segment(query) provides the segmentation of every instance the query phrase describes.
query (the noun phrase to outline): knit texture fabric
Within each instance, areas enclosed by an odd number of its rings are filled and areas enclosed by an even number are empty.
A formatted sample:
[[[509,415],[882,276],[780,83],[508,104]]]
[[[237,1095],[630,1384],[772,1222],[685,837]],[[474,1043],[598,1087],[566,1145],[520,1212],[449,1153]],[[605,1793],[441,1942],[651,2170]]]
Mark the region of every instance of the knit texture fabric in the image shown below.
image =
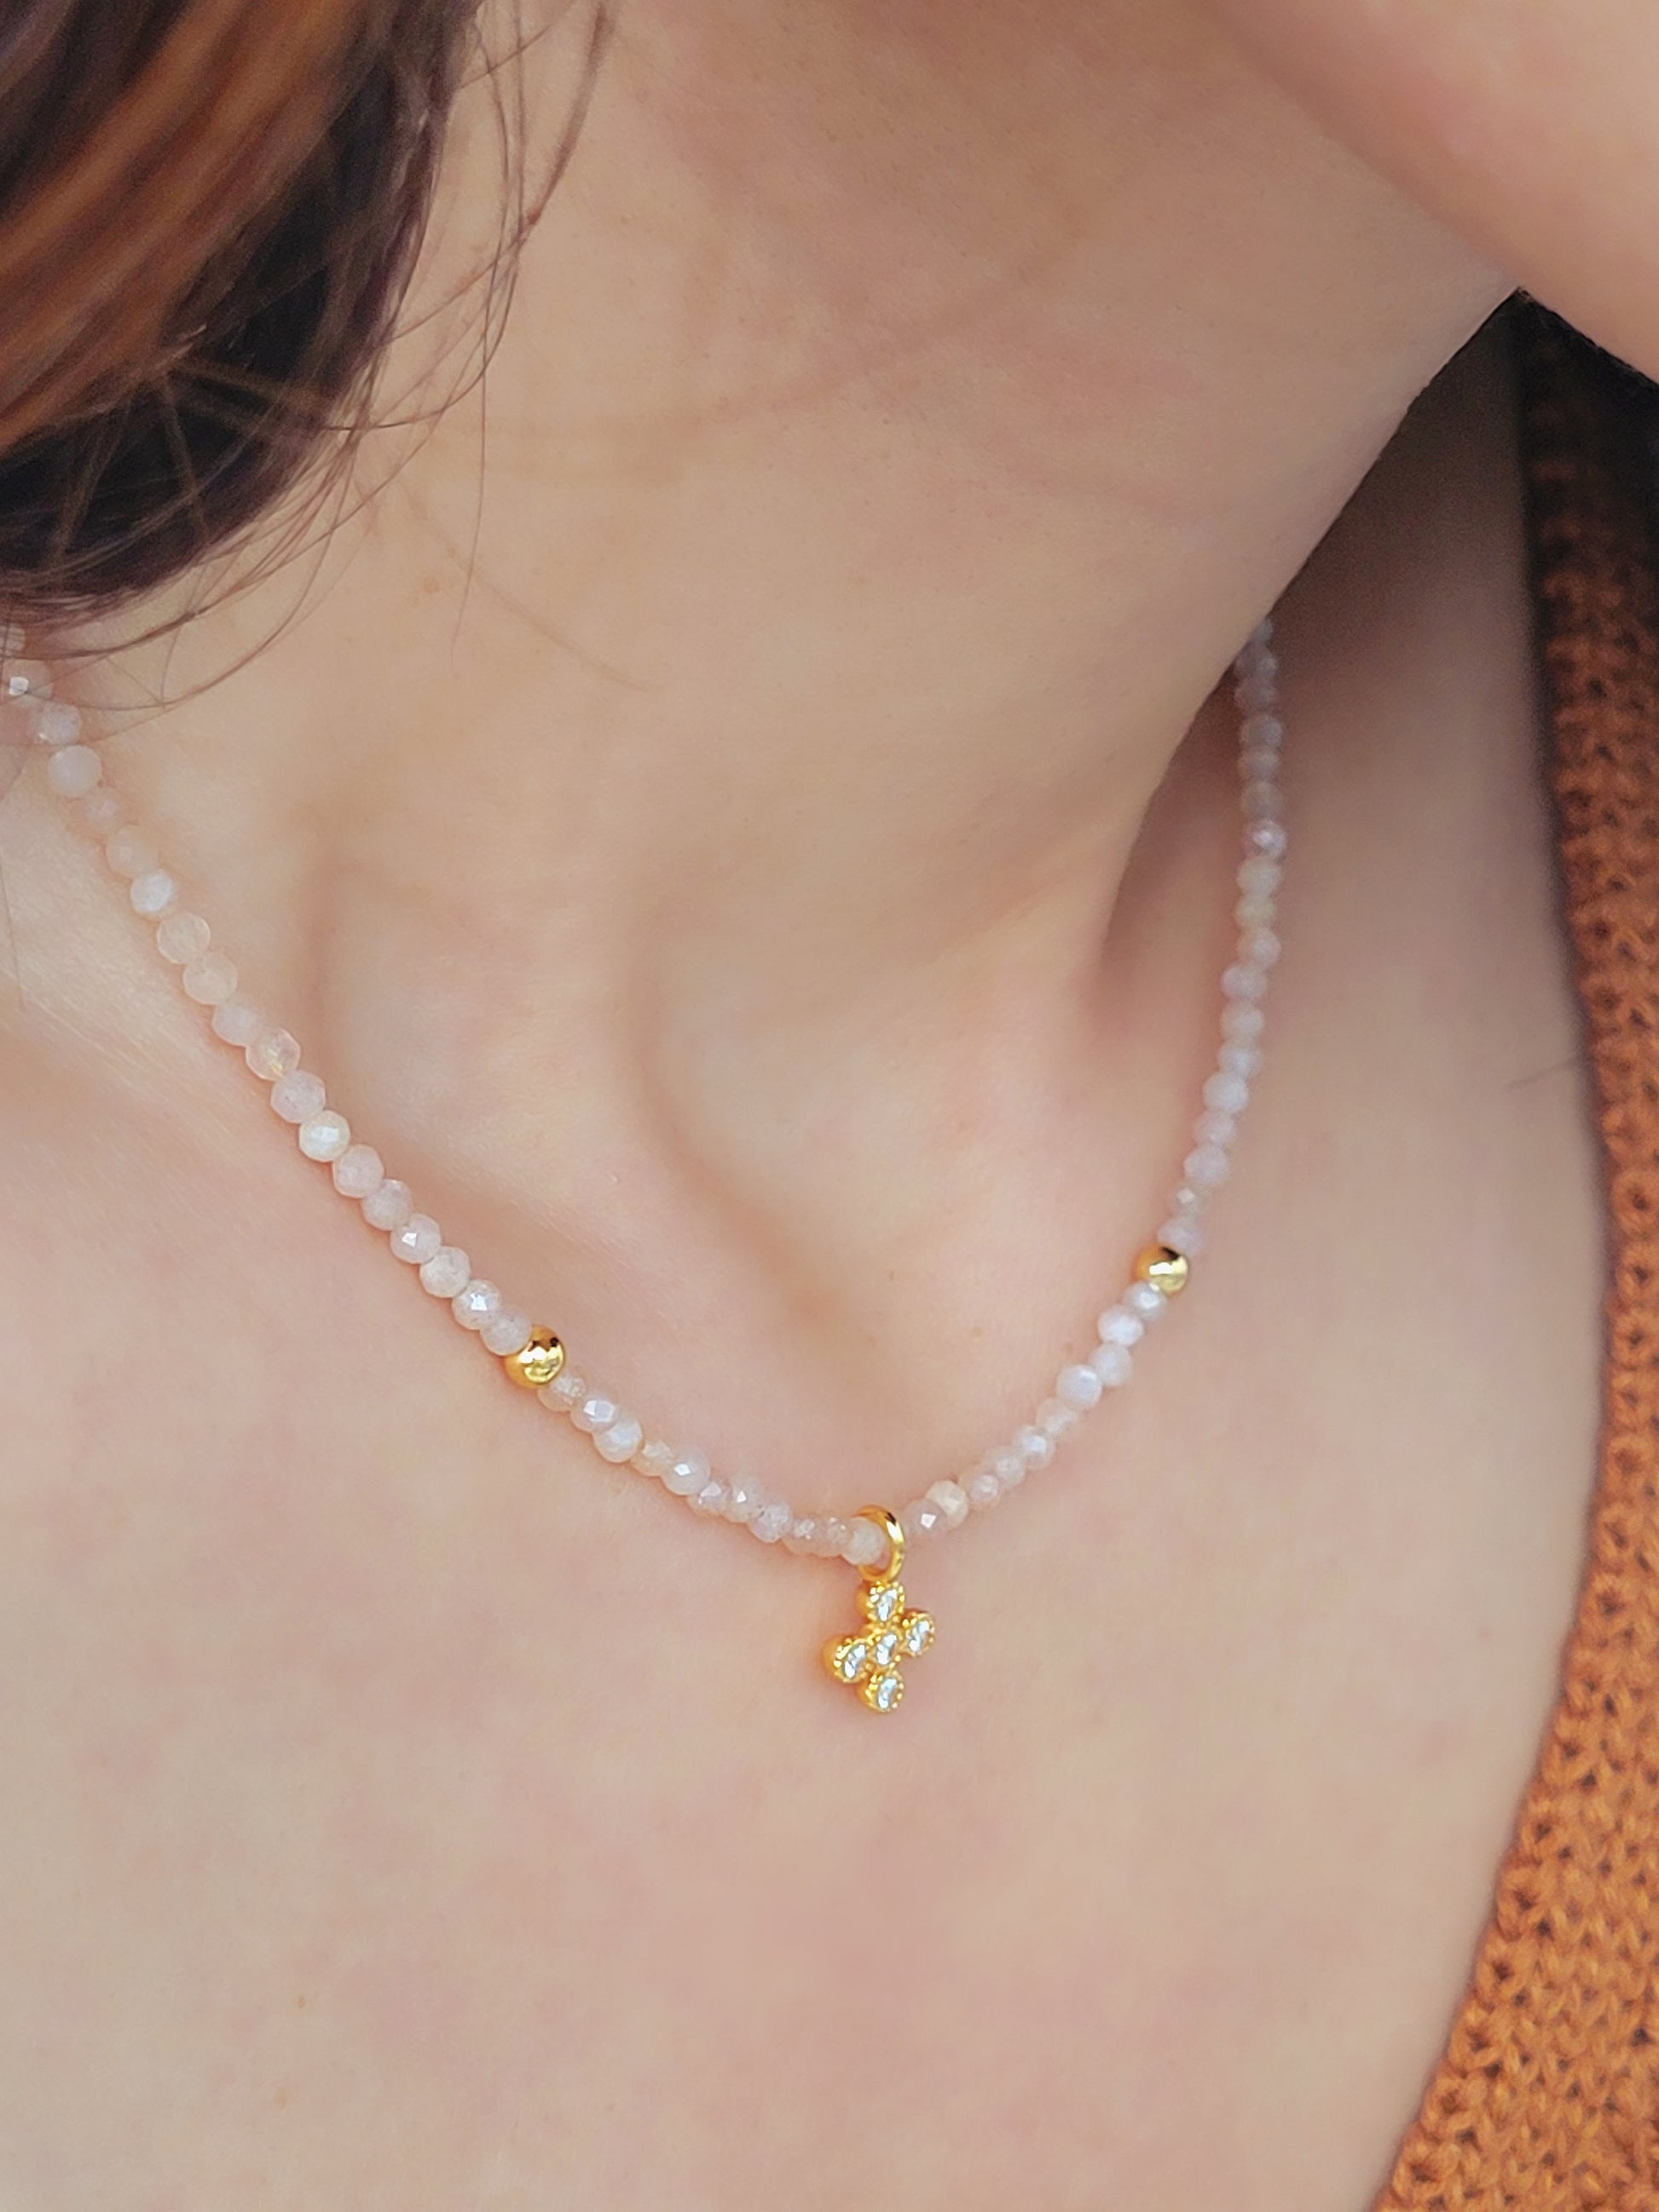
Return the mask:
[[[1654,461],[1629,380],[1558,325],[1529,311],[1517,321],[1531,555],[1564,900],[1595,1083],[1610,1239],[1603,1430],[1583,1584],[1564,1662],[1562,1689],[1498,1885],[1468,1992],[1376,2212],[1659,2211],[1659,604],[1646,489]]]

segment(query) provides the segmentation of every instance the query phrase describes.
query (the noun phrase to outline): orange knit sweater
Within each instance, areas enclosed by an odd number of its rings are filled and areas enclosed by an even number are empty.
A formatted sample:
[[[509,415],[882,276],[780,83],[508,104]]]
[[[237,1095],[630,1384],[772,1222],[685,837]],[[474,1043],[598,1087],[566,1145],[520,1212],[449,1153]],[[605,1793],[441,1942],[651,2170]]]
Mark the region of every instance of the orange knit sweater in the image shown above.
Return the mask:
[[[1564,897],[1596,1089],[1611,1245],[1601,1456],[1577,1614],[1564,1658],[1562,1689],[1499,1880],[1468,1991],[1376,2212],[1659,2210],[1659,595],[1648,495],[1655,455],[1627,380],[1559,328],[1528,313],[1519,324],[1533,570]]]

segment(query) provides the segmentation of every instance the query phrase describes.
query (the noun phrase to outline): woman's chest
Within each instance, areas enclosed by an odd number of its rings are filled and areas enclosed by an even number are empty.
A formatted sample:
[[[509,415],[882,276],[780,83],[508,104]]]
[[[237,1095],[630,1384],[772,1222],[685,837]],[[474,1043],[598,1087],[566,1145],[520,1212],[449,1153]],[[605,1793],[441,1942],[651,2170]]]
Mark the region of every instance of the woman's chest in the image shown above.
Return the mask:
[[[305,1240],[257,1268],[182,1231],[173,1262],[140,1274],[82,1255],[83,1337],[41,1336],[30,1376],[9,1375],[1,1896],[6,2185],[29,2207],[569,2207],[825,2210],[855,2194],[937,2207],[1258,2207],[1359,2205],[1378,2184],[1455,2004],[1551,1690],[1590,1468],[1535,1464],[1523,1433],[1535,1408],[1435,1400],[1354,1428],[1345,1324],[1309,1346],[1322,1377],[1299,1406],[1224,1371],[1213,1400],[1170,1370],[1063,1474],[954,1546],[915,1556],[912,1590],[940,1622],[901,1714],[870,1717],[816,1671],[817,1645],[854,1615],[850,1573],[747,1547],[520,1418],[530,1411],[420,1347],[398,1281],[321,1284]],[[1517,1494],[1545,1518],[1517,1534]]]

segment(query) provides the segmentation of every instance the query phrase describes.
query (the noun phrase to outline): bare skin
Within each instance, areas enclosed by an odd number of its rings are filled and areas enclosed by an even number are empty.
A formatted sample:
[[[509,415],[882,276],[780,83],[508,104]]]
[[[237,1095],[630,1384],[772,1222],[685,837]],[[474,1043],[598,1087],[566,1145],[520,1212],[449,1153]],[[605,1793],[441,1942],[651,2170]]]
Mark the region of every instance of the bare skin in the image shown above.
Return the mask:
[[[839,2209],[855,2196],[957,2212],[1353,2207],[1377,2188],[1453,2014],[1554,1686],[1594,1471],[1601,1223],[1543,813],[1504,369],[1488,342],[1442,379],[1292,587],[1285,616],[1297,843],[1271,1061],[1199,1281],[1137,1379],[1054,1474],[916,1565],[942,1637],[897,1721],[877,1724],[812,1674],[851,1577],[706,1528],[517,1401],[352,1221],[176,999],[95,866],[25,782],[0,816],[17,975],[0,1050],[5,1823],[0,1828],[0,2177],[30,2212]],[[1309,556],[1412,399],[1504,289],[1484,260],[1318,132],[1194,5],[886,11],[641,5],[611,55],[578,165],[532,241],[480,426],[458,408],[344,537],[304,620],[213,688],[186,696],[281,622],[292,577],[192,625],[168,671],[175,703],[111,747],[250,981],[290,1020],[343,1107],[464,1243],[663,1427],[826,1504],[902,1492],[972,1458],[1040,1389],[1152,1218],[1210,1043],[1232,833],[1226,715],[1205,702],[1234,644]],[[483,146],[462,148],[430,289],[489,223]],[[556,40],[527,64],[545,117],[572,65]]]

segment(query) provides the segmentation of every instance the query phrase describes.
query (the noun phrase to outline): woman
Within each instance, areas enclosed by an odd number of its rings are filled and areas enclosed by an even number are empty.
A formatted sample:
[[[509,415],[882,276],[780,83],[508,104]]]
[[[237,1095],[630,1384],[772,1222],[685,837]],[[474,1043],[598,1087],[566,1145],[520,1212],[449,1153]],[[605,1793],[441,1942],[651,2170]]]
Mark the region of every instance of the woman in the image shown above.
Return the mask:
[[[3,2196],[23,2212],[117,2208],[998,2208],[1659,2205],[1650,1307],[1654,608],[1635,495],[1642,400],[1558,331],[1486,323],[1517,282],[1654,374],[1655,26],[1642,8],[1340,10],[1318,0],[976,0],[949,9],[635,0],[610,23],[427,0],[149,0],[125,9],[11,0],[5,68],[5,595],[19,627],[3,875],[15,972],[0,1051],[5,1672]],[[1165,1198],[1207,1073],[1239,893],[1233,655],[1278,600],[1287,855],[1263,1074],[1247,1019],[1204,1137],[1233,1164],[1203,1212]],[[589,1419],[616,1467],[494,1370],[556,1352],[499,1329],[486,1364],[441,1310],[477,1268],[627,1398]],[[895,1558],[896,1507],[909,1601],[939,1624],[899,1716],[878,1718],[817,1668],[852,1626]],[[1160,1222],[1191,1287],[1133,1347],[1091,1319]],[[987,1443],[1066,1430],[1085,1364],[1107,1402],[1018,1485]],[[1247,748],[1274,752],[1272,666],[1258,641],[1246,668]],[[227,1044],[249,1049],[344,1205]]]

